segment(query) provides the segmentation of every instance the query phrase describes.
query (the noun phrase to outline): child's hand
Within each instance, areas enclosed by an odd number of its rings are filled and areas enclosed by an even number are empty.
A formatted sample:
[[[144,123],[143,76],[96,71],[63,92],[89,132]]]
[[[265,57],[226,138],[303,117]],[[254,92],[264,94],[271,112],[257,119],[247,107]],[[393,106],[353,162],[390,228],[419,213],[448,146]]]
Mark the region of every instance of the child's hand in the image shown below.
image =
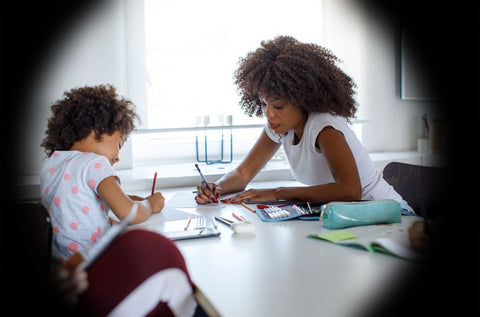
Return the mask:
[[[81,271],[77,270],[79,264],[85,260],[79,252],[73,254],[65,264],[53,270],[50,275],[50,282],[55,291],[59,296],[63,300],[68,304],[74,306],[78,301],[78,296],[86,290],[89,286],[88,279],[88,275],[86,271]]]
[[[149,202],[152,209],[152,213],[159,213],[164,207],[165,203],[165,199],[161,193],[159,192],[157,192],[150,196],[149,196],[146,198]]]

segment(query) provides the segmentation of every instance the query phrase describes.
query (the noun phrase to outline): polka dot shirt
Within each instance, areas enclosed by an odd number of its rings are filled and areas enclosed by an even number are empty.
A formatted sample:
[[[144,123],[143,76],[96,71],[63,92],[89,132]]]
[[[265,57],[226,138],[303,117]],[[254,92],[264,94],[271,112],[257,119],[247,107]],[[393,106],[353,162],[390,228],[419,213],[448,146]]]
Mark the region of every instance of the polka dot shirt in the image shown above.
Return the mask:
[[[40,177],[41,189],[41,202],[47,209],[51,218],[53,231],[52,244],[52,256],[54,264],[60,264],[67,260],[74,252],[79,251],[86,256],[87,252],[110,226],[108,215],[109,207],[98,195],[97,187],[100,182],[107,177],[116,175],[108,160],[105,156],[85,152],[73,151],[55,151],[42,168]]]

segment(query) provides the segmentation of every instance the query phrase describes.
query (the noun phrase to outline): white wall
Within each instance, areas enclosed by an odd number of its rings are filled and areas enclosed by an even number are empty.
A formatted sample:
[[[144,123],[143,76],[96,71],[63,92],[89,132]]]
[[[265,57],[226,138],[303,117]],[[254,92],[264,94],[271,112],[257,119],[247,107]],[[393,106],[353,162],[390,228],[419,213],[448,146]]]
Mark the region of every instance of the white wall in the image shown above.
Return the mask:
[[[325,5],[327,12],[326,20],[327,24],[326,45],[341,58],[350,70],[349,75],[356,81],[358,88],[357,101],[360,107],[356,117],[360,120],[367,120],[363,123],[362,142],[369,152],[401,151],[416,150],[417,142],[417,120],[426,112],[429,118],[438,117],[433,101],[405,100],[400,100],[400,57],[399,34],[392,22],[385,20],[383,15],[373,12],[371,8],[360,5],[358,0],[326,0]]]
[[[23,153],[30,153],[21,164],[21,174],[34,174],[39,172],[43,160],[46,156],[40,145],[46,129],[51,105],[57,100],[61,99],[64,92],[73,88],[108,83],[114,85],[120,95],[127,95],[125,58],[124,15],[124,8],[123,1],[99,1],[98,5],[93,6],[88,15],[80,18],[78,22],[71,25],[64,31],[66,35],[56,41],[53,54],[44,61],[43,67],[40,71],[28,105],[28,111],[24,115],[23,120],[25,133],[20,144],[23,148]]]
[[[359,83],[359,93],[358,100],[360,104],[359,119],[369,121],[364,125],[363,142],[369,151],[398,151],[415,150],[417,134],[416,127],[417,118],[426,112],[432,113],[431,102],[399,100],[399,58],[400,54],[394,27],[356,5],[354,0],[325,0],[324,7],[327,11],[325,35],[326,41],[325,45],[342,58],[351,71],[351,75]],[[25,132],[23,145],[31,155],[21,163],[22,174],[36,174],[40,169],[44,155],[43,150],[40,146],[46,126],[51,104],[62,97],[63,92],[74,87],[104,83],[111,83],[117,87],[119,94],[130,98],[135,102],[142,102],[143,96],[130,95],[126,87],[136,82],[127,81],[127,72],[132,70],[126,66],[130,56],[141,51],[141,47],[126,49],[125,33],[133,30],[125,21],[125,15],[130,0],[112,0],[101,2],[77,24],[71,26],[67,36],[59,41],[55,54],[46,61],[30,101],[31,111],[24,116]],[[129,164],[128,157],[122,156],[123,163]],[[140,34],[141,24],[133,25]],[[131,89],[132,94],[139,90]]]

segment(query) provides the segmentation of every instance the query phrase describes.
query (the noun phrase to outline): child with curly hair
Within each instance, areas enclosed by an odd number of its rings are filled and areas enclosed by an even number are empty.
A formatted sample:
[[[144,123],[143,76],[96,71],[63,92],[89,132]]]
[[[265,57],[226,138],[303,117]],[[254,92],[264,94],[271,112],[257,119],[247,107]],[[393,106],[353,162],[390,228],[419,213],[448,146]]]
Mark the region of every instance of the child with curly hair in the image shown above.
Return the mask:
[[[207,203],[220,194],[241,192],[231,197],[231,202],[284,200],[297,199],[307,201],[335,201],[393,199],[400,202],[408,209],[408,205],[403,201],[401,196],[382,178],[382,174],[374,166],[367,152],[348,125],[348,119],[355,117],[356,105],[353,97],[356,87],[352,79],[337,66],[338,58],[328,50],[316,44],[306,44],[288,36],[280,36],[270,41],[262,41],[261,47],[250,53],[240,61],[234,77],[241,100],[240,104],[247,115],[265,116],[268,122],[256,143],[238,167],[210,185],[214,191],[214,195],[207,190],[205,184],[198,185],[197,203]],[[243,191],[247,185],[272,157],[282,144],[296,181],[309,185],[305,187],[283,187],[267,189],[251,189]]]
[[[119,161],[119,152],[127,138],[135,127],[135,122],[138,118],[133,104],[130,100],[119,97],[114,87],[109,85],[100,85],[93,87],[76,88],[65,93],[63,98],[51,106],[52,115],[49,119],[45,138],[42,143],[49,158],[41,171],[41,201],[50,214],[53,228],[52,255],[54,262],[63,263],[76,251],[86,255],[88,251],[111,225],[108,215],[110,208],[119,219],[124,219],[131,209],[135,201],[139,206],[133,223],[143,222],[152,214],[160,212],[164,206],[164,197],[158,192],[144,199],[136,196],[127,196],[120,187],[118,178],[112,166]]]
[[[115,88],[111,84],[73,89],[65,93],[63,98],[51,106],[52,114],[49,120],[45,138],[42,143],[49,158],[41,172],[41,202],[49,212],[53,229],[52,246],[52,257],[56,265],[50,272],[50,287],[45,293],[44,309],[58,315],[103,316],[108,314],[119,315],[131,315],[132,311],[139,315],[205,316],[203,309],[197,302],[194,296],[195,285],[190,278],[184,258],[175,244],[163,235],[144,229],[130,229],[118,236],[86,270],[82,270],[80,265],[88,256],[88,251],[111,226],[108,215],[110,209],[120,219],[124,219],[136,203],[138,207],[133,223],[143,222],[152,214],[160,212],[164,206],[164,198],[159,191],[145,198],[126,195],[121,188],[112,166],[119,161],[119,152],[126,139],[135,127],[134,122],[138,118],[132,101],[118,96]]]

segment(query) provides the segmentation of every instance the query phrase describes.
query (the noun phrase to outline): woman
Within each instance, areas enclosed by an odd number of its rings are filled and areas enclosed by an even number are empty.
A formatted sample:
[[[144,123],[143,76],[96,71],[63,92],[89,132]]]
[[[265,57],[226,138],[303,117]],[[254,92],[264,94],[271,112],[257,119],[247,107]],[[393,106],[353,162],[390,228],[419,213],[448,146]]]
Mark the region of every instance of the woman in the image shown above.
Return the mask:
[[[393,199],[402,203],[402,207],[409,208],[402,198],[383,178],[381,172],[375,168],[367,152],[348,125],[348,120],[354,117],[357,108],[353,98],[355,85],[351,78],[341,71],[336,64],[340,60],[328,50],[318,45],[302,43],[289,36],[280,36],[271,41],[262,41],[261,47],[241,59],[239,66],[235,73],[235,83],[241,98],[240,105],[248,115],[265,116],[268,122],[256,143],[238,167],[215,182],[210,184],[213,193],[209,191],[204,183],[198,186],[197,203],[204,204],[215,200],[219,195],[237,192],[230,200],[234,203],[249,201],[282,200],[297,199],[307,201],[335,201]],[[272,157],[282,144],[295,179],[307,185],[306,187],[283,187],[267,189],[251,189],[243,191],[247,185]]]

